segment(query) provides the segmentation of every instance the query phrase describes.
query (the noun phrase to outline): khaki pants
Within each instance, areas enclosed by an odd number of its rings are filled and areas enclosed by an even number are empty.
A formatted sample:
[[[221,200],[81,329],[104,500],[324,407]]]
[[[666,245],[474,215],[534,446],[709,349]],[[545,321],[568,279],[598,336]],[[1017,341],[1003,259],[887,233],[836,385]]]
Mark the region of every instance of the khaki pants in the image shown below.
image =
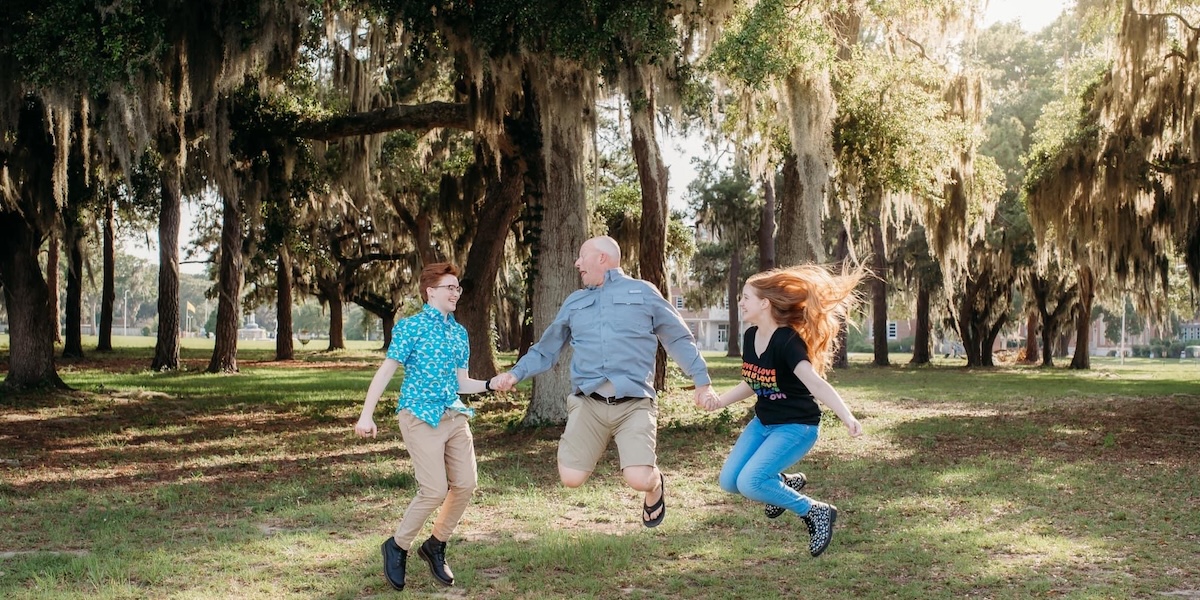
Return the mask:
[[[410,411],[402,410],[398,418],[404,442],[410,456],[419,488],[416,497],[412,500],[394,534],[394,539],[400,548],[408,550],[431,514],[441,506],[432,533],[439,541],[448,541],[465,510],[477,485],[477,465],[468,418],[465,414],[450,410],[444,412],[438,427],[434,428],[414,416]]]

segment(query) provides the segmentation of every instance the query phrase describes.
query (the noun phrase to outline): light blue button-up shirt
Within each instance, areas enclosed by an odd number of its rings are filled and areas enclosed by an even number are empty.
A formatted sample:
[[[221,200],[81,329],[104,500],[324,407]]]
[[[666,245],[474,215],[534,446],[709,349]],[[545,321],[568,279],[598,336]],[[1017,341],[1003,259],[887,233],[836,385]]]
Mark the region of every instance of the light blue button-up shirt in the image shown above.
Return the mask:
[[[690,330],[671,304],[662,297],[657,288],[646,281],[629,277],[617,267],[606,272],[604,285],[575,291],[564,302],[554,320],[543,333],[540,339],[510,370],[520,381],[550,369],[556,363],[563,348],[569,342],[573,350],[570,374],[575,387],[585,393],[595,392],[606,380],[614,384],[615,396],[656,397],[653,383],[657,346],[660,341],[668,353],[697,386],[711,384],[706,364]]]
[[[418,418],[436,428],[445,410],[454,410],[472,416],[474,412],[461,401],[456,369],[468,367],[469,345],[466,329],[456,322],[452,314],[445,315],[426,303],[421,312],[399,321],[393,328],[392,337],[386,356],[404,365],[404,376],[396,413],[406,408]]]

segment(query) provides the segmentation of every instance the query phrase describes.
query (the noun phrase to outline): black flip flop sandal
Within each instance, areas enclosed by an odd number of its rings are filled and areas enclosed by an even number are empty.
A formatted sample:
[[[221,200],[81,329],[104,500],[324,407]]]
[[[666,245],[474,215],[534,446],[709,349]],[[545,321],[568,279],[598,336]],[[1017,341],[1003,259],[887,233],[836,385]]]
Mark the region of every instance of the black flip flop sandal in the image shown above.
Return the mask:
[[[665,480],[660,471],[660,488],[662,491],[659,499],[655,504],[648,506],[644,504],[643,509],[642,521],[644,526],[650,528],[657,527],[664,520],[665,514]],[[659,516],[652,518],[649,516],[657,511]]]

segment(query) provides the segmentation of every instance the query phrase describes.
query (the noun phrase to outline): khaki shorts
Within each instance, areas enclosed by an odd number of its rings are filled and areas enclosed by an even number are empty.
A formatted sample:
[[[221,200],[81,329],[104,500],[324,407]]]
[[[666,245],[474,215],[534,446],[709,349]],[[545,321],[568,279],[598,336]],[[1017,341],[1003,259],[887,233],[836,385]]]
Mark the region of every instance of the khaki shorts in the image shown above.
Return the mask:
[[[592,472],[607,446],[610,439],[615,439],[618,450],[621,470],[633,466],[656,466],[657,405],[654,399],[635,400],[612,405],[584,396],[572,394],[567,397],[567,425],[560,440],[558,459],[560,465],[580,471]]]

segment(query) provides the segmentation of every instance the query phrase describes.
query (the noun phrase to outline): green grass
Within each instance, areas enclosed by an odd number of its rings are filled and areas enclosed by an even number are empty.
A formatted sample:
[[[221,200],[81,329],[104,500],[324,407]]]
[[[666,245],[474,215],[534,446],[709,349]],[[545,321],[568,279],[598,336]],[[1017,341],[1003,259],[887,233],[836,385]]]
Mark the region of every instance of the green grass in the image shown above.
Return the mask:
[[[408,597],[521,598],[1153,598],[1200,589],[1200,474],[1200,364],[1173,361],[1097,359],[1091,372],[1014,366],[972,371],[949,359],[924,368],[866,366],[867,357],[855,357],[853,367],[830,377],[864,423],[868,435],[853,440],[830,414],[814,451],[795,468],[809,475],[808,494],[840,506],[834,543],[818,560],[807,556],[804,526],[793,514],[767,521],[761,506],[723,492],[714,483],[722,462],[747,417],[744,405],[716,413],[699,412],[679,383],[660,400],[659,458],[667,477],[667,521],[655,531],[640,527],[640,496],[622,485],[613,448],[589,482],[576,490],[560,486],[554,466],[560,427],[519,428],[527,392],[473,399],[481,486],[447,551],[459,583],[451,589],[438,587],[418,558],[411,559]],[[379,438],[359,440],[350,431],[381,353],[374,341],[333,353],[298,347],[298,361],[273,364],[270,342],[240,344],[238,376],[202,374],[212,347],[209,340],[183,340],[184,371],[149,373],[150,337],[147,346],[118,341],[119,351],[60,364],[60,374],[77,392],[28,394],[0,401],[0,598],[354,598],[394,596],[380,572],[379,544],[393,529],[416,489],[390,406],[378,410]],[[739,364],[723,357],[709,356],[719,389],[736,384]],[[7,340],[0,336],[0,362],[7,360]]]

